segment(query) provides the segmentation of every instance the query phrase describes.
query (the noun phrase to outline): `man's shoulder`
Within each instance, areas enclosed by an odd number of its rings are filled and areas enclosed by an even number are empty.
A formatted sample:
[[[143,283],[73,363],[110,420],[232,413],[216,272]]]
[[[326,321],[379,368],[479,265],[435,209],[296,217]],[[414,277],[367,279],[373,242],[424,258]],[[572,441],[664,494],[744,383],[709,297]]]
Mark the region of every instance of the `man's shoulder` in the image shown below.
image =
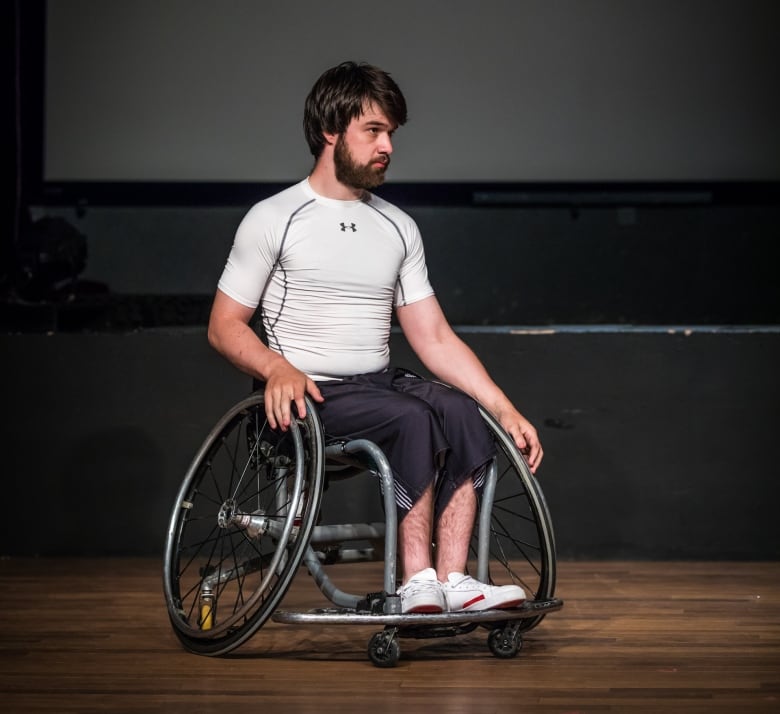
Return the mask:
[[[412,228],[416,228],[416,224],[413,218],[404,210],[392,203],[374,193],[370,193],[367,204],[403,229],[407,230]]]
[[[285,218],[314,199],[305,191],[305,181],[301,181],[256,202],[249,210],[247,215],[269,218],[277,217]]]

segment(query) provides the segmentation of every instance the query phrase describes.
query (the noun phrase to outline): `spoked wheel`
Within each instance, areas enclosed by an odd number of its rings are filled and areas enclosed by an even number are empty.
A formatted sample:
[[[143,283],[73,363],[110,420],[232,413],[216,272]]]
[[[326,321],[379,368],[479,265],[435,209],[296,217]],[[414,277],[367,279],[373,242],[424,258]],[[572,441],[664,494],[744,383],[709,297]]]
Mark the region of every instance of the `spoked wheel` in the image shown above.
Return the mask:
[[[497,585],[518,584],[524,589],[528,599],[545,600],[553,597],[555,586],[555,550],[554,537],[548,509],[539,485],[513,441],[492,415],[480,408],[484,420],[493,435],[497,454],[490,468],[495,470],[495,493],[490,493],[490,478],[483,493],[480,505],[493,503],[488,517],[481,515],[471,543],[471,553],[477,563],[474,567],[477,579]],[[545,616],[520,620],[520,631],[526,631],[536,626]]]
[[[323,433],[311,404],[307,402],[307,418],[295,420],[286,432],[270,429],[265,416],[263,393],[256,392],[230,409],[211,431],[190,466],[175,501],[166,538],[164,569],[164,589],[169,616],[175,632],[187,650],[204,655],[221,655],[241,645],[255,633],[273,613],[288,588],[308,544],[322,498]]]

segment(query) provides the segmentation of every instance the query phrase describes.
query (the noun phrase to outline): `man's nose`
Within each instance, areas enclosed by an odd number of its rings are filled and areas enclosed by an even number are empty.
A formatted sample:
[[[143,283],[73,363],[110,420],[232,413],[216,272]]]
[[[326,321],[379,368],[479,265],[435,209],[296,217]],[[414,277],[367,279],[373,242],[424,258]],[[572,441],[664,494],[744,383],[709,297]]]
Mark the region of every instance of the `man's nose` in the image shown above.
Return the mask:
[[[393,152],[393,148],[391,138],[389,133],[385,133],[380,136],[379,147],[378,147],[381,153],[390,154]]]

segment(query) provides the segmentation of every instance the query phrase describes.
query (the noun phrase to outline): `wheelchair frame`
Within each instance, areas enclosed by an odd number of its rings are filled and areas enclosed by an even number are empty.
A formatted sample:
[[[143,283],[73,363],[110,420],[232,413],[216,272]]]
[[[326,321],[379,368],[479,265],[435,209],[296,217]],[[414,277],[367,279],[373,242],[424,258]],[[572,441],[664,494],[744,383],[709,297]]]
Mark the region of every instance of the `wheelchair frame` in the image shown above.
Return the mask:
[[[166,604],[174,631],[186,649],[198,654],[222,655],[245,643],[268,619],[289,624],[374,624],[385,627],[369,641],[368,656],[376,666],[395,666],[400,655],[399,637],[443,637],[470,632],[480,625],[490,629],[488,644],[493,655],[504,658],[514,657],[522,645],[522,635],[564,603],[555,597],[555,548],[551,521],[541,489],[512,440],[490,413],[480,407],[481,416],[495,438],[497,457],[489,464],[471,548],[477,580],[492,582],[501,567],[509,579],[522,585],[533,599],[515,609],[433,614],[403,614],[396,590],[397,524],[392,471],[380,447],[365,439],[326,443],[314,404],[306,397],[307,417],[294,420],[287,433],[268,428],[261,390],[234,405],[216,424],[193,459],[175,501],[166,538],[163,575]],[[317,524],[325,482],[354,476],[365,471],[379,477],[385,517],[384,523]],[[382,590],[364,595],[349,594],[339,589],[325,570],[326,564],[384,560]],[[276,610],[302,562],[332,606],[305,612]],[[345,548],[345,543],[369,542],[369,548]]]

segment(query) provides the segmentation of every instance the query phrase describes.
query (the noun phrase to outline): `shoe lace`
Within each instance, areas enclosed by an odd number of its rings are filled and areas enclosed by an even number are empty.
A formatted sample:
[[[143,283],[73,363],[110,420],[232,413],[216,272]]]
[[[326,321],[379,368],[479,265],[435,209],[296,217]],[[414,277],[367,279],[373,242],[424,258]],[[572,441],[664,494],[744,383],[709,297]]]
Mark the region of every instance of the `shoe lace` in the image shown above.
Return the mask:
[[[439,592],[441,588],[439,583],[437,581],[421,580],[411,580],[404,585],[401,592],[409,592],[413,590],[419,592]]]
[[[465,576],[463,579],[454,584],[450,584],[450,587],[456,590],[477,590],[483,592],[489,590],[491,586],[485,583],[483,583],[470,576]]]

